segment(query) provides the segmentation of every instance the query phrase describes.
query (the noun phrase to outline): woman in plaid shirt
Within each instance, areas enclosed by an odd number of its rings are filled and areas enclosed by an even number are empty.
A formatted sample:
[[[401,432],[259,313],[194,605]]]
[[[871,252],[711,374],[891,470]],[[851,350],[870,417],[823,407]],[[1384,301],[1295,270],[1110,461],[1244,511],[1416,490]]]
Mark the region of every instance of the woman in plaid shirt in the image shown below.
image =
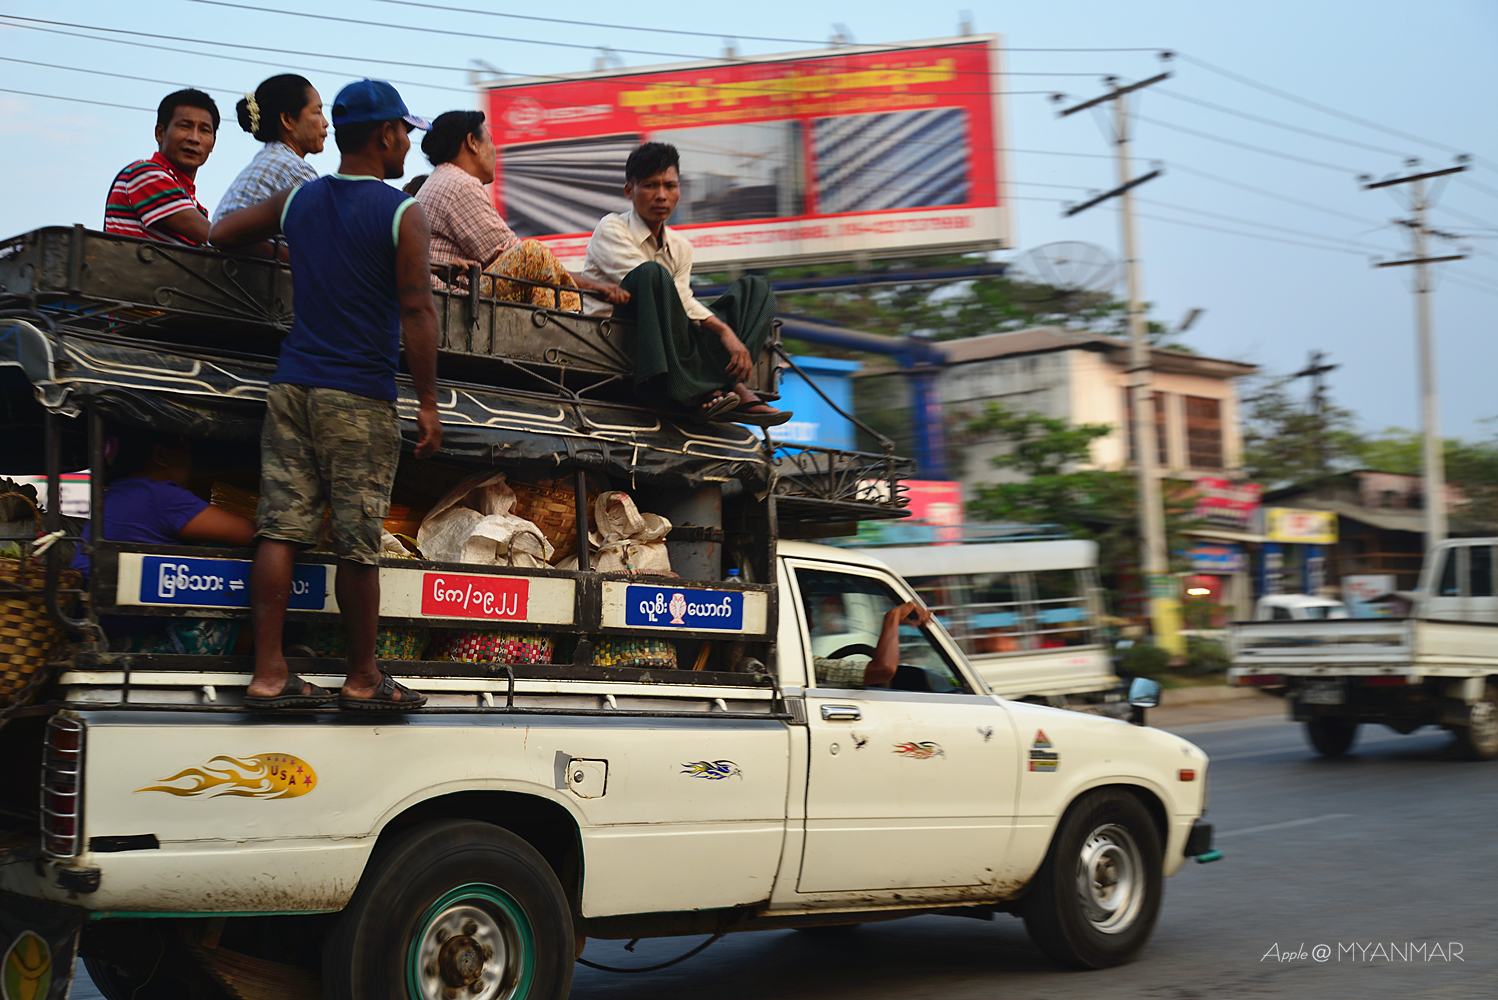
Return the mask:
[[[558,286],[594,290],[615,305],[628,302],[630,296],[616,285],[598,282],[568,271],[538,240],[520,240],[499,215],[485,187],[495,180],[496,150],[481,111],[450,111],[437,117],[421,148],[435,167],[415,195],[431,226],[430,263],[465,268],[477,262],[491,277],[484,280],[481,291],[500,299],[575,311],[581,309],[581,298],[574,292],[557,292],[551,289],[501,279],[512,278]]]
[[[282,74],[263,81],[253,94],[247,94],[237,104],[238,119],[242,128],[264,144],[262,148],[229,186],[212,217],[215,222],[231,212],[265,200],[277,192],[317,178],[317,172],[304,158],[310,154],[324,151],[328,125],[320,95],[307,79],[297,74]]]

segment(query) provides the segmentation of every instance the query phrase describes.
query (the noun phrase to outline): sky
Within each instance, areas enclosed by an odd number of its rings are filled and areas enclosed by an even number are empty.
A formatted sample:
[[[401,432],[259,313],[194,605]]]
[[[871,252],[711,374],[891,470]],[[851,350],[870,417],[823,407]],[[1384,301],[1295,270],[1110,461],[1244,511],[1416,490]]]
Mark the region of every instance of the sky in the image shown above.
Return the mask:
[[[1408,268],[1375,268],[1372,262],[1407,256],[1402,189],[1363,191],[1357,178],[1450,166],[1457,151],[1473,155],[1471,171],[1441,184],[1430,224],[1456,238],[1434,242],[1432,251],[1472,255],[1439,269],[1434,304],[1441,428],[1447,436],[1489,437],[1498,404],[1493,388],[1498,365],[1498,134],[1491,103],[1498,90],[1498,4],[1488,0],[1428,0],[1417,8],[1392,0],[1270,0],[1234,5],[1166,0],[971,5],[775,0],[720,6],[677,0],[625,5],[585,0],[546,6],[455,0],[430,5],[402,0],[151,0],[135,5],[78,0],[0,0],[0,126],[7,136],[0,234],[80,221],[98,228],[109,182],[122,165],[153,153],[154,106],[172,88],[197,85],[215,96],[226,116],[216,150],[198,177],[200,198],[210,209],[258,145],[233,122],[234,100],[273,72],[303,72],[330,102],[344,82],[366,76],[393,80],[417,115],[480,105],[467,72],[475,59],[517,76],[589,70],[605,46],[628,68],[719,56],[730,43],[743,55],[812,50],[843,29],[860,45],[954,36],[965,15],[976,32],[1000,32],[1008,49],[1004,109],[1012,170],[1016,252],[1058,241],[1086,241],[1119,253],[1118,212],[1103,206],[1064,220],[1061,205],[1113,186],[1114,168],[1102,125],[1087,113],[1059,119],[1049,95],[1061,91],[1073,102],[1105,92],[1104,76],[1135,82],[1169,68],[1173,78],[1139,95],[1134,148],[1142,166],[1161,160],[1165,174],[1137,190],[1144,295],[1160,320],[1173,324],[1193,308],[1206,310],[1184,339],[1203,354],[1251,362],[1277,374],[1299,370],[1313,349],[1328,354],[1332,400],[1354,411],[1365,431],[1419,424],[1414,305]],[[178,40],[114,34],[109,37],[186,51],[162,51],[100,40],[104,27],[172,37]],[[321,173],[338,166],[330,136],[327,151],[310,159]],[[407,175],[428,169],[414,149]],[[1145,51],[1030,51],[1139,48]]]

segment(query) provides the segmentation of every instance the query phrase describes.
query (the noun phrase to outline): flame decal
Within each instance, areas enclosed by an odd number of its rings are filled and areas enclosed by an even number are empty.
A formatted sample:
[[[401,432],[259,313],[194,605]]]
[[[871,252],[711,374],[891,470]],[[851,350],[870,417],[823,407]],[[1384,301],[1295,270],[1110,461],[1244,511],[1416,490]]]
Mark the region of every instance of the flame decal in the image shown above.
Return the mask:
[[[940,745],[931,741],[910,741],[895,745],[893,752],[913,759],[929,759],[936,756],[944,756],[944,751]]]
[[[716,761],[706,761],[684,762],[680,773],[695,777],[710,780],[722,780],[731,776],[739,776],[742,780],[742,772],[738,765],[730,760],[718,760]]]
[[[213,758],[203,767],[187,768],[167,778],[157,779],[163,783],[140,788],[136,792],[162,792],[181,797],[190,797],[207,794],[211,797],[226,796],[277,799],[299,797],[316,788],[317,778],[312,766],[292,755],[283,753],[265,753],[243,758],[220,755]],[[171,784],[189,778],[191,785]]]

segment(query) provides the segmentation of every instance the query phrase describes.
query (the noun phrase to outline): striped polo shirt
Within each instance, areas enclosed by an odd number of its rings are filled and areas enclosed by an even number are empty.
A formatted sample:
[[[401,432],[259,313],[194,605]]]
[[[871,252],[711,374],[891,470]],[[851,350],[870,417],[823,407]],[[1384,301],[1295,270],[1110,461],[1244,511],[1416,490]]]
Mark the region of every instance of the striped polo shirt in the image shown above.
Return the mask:
[[[157,152],[149,159],[134,162],[122,170],[113,181],[106,204],[104,232],[114,234],[193,246],[203,245],[157,224],[184,209],[194,209],[207,218],[208,212],[196,199],[194,182]]]

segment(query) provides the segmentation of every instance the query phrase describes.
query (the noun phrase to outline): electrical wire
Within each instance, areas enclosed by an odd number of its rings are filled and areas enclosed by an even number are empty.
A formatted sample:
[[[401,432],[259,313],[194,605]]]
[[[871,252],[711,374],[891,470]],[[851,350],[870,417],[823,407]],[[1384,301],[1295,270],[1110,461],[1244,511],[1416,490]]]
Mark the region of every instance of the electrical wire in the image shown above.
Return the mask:
[[[81,98],[4,88],[0,88],[0,93],[6,93],[31,97],[49,99],[115,108],[148,112],[154,113],[157,109],[145,107],[126,105]]]
[[[1336,165],[1254,145],[1132,113],[1131,117],[1139,121],[1254,152],[1352,175],[1359,176],[1366,172],[1356,168]]]
[[[1164,161],[1164,165],[1171,170],[1176,170],[1229,186],[1308,209],[1350,220],[1375,229],[1383,227],[1384,223],[1369,220],[1355,215],[1260,188],[1181,164],[1174,161]]]
[[[16,58],[12,57],[0,56],[0,61],[89,74],[177,87],[184,85],[182,80],[164,80],[63,65]],[[193,84],[203,89],[214,90],[226,93],[234,92],[233,88],[211,86],[204,84]]]
[[[1498,191],[1471,179],[1464,173],[1456,175],[1457,179],[1463,183],[1477,190],[1498,198]]]
[[[1186,212],[1237,224],[1254,226],[1298,236],[1332,242],[1345,243],[1369,251],[1383,253],[1395,252],[1376,247],[1370,246],[1358,240],[1299,230],[1213,212],[1209,211],[1141,197],[1135,197],[1138,202],[1172,210]]]
[[[1187,54],[1177,52],[1175,57],[1214,73],[1281,98],[1348,121],[1411,141],[1457,154],[1465,154],[1465,150],[1447,144],[1413,135],[1330,107],[1260,82]],[[1492,162],[1484,161],[1490,168],[1498,169]]]
[[[1371,256],[1368,252],[1355,250],[1342,247],[1308,243],[1268,235],[1244,232],[1206,224],[1141,213],[1137,213],[1135,217],[1255,239],[1316,249],[1332,251],[1366,258]]]
[[[1409,157],[1408,152],[1403,152],[1326,134],[1312,129],[1303,128],[1245,112],[1203,100],[1162,87],[1155,87],[1149,92],[1166,96],[1244,119],[1321,139],[1371,151],[1401,157]]]
[[[1445,275],[1445,279],[1467,289],[1491,295],[1498,296],[1498,289],[1485,287],[1481,285],[1468,283],[1457,276],[1451,275]]]

